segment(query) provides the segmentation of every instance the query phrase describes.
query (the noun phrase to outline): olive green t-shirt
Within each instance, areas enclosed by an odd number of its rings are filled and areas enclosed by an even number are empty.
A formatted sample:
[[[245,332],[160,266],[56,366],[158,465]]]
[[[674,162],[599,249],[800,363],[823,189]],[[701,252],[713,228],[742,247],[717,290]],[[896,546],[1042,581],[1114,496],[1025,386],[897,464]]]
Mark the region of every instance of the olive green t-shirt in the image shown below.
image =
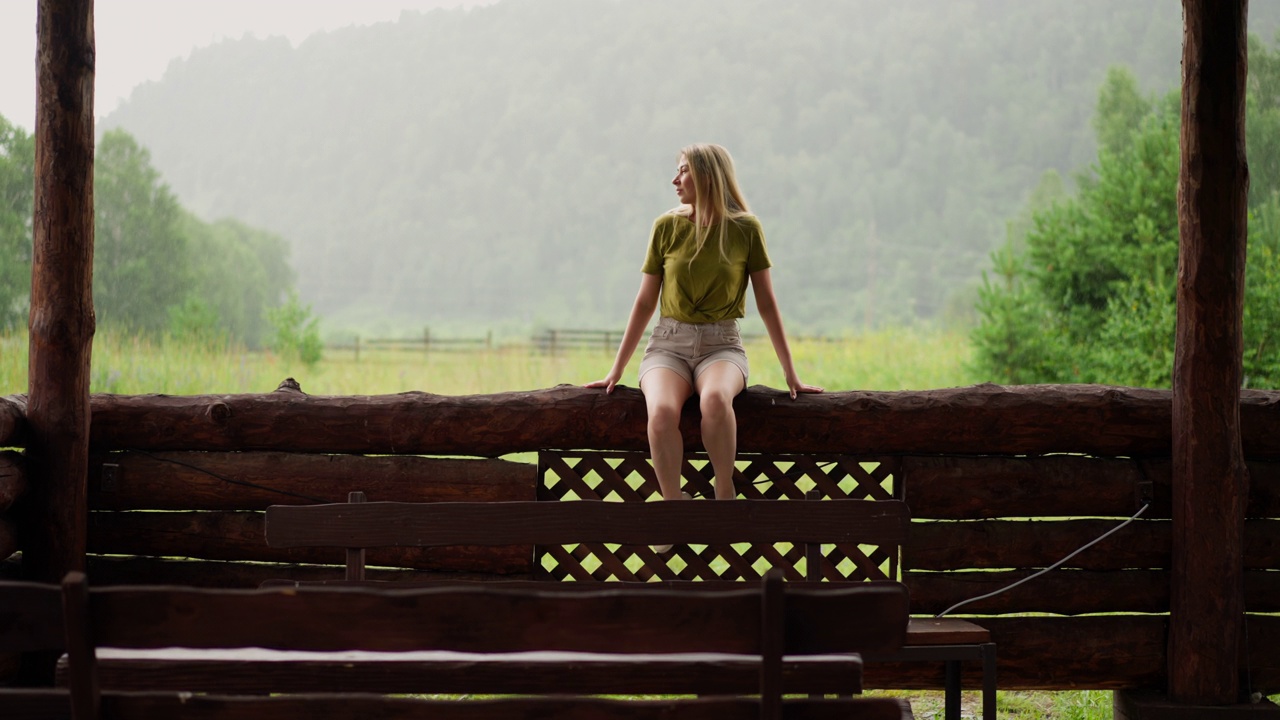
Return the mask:
[[[744,317],[745,311],[745,296],[750,274],[771,267],[761,226],[754,215],[720,222],[727,223],[724,257],[720,251],[720,227],[712,226],[702,251],[697,253],[696,228],[691,219],[668,212],[654,222],[648,253],[641,270],[647,274],[662,274],[660,315],[689,323],[707,323]]]

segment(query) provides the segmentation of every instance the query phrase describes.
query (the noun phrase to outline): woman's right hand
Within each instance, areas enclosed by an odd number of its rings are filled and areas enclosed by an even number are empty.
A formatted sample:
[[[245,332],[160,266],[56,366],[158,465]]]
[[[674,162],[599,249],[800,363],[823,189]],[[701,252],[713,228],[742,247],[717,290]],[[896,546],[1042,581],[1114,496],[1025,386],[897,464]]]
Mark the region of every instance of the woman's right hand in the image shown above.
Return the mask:
[[[583,387],[592,388],[605,388],[607,394],[611,394],[620,378],[620,374],[612,372],[603,379],[586,383]]]

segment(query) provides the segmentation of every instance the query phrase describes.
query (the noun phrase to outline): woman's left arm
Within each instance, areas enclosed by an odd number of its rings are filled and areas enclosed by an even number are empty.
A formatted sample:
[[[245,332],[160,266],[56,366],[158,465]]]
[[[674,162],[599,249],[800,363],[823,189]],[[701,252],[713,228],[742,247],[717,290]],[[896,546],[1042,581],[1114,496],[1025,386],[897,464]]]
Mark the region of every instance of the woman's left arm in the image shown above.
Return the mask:
[[[757,309],[765,325],[776,354],[781,364],[790,394],[793,399],[801,392],[810,393],[823,392],[823,388],[802,383],[795,369],[772,285],[770,272],[768,268],[750,273],[750,281],[753,288]]]

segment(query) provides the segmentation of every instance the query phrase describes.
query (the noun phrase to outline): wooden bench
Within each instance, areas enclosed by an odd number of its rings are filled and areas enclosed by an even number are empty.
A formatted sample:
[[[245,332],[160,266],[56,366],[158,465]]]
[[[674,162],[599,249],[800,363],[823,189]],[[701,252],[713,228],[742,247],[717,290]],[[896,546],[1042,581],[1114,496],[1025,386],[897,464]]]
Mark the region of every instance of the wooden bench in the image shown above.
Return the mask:
[[[686,583],[670,584],[508,583],[267,588],[254,591],[100,588],[91,594],[111,609],[90,612],[93,625],[124,611],[136,626],[109,631],[106,644],[113,647],[272,648],[278,650],[433,651],[428,656],[263,658],[260,653],[200,658],[187,651],[128,657],[103,651],[92,665],[102,687],[114,692],[164,689],[224,695],[229,692],[519,693],[753,695],[759,699],[655,700],[617,710],[618,715],[650,710],[691,717],[770,716],[783,693],[853,694],[861,691],[861,652],[891,652],[904,643],[909,602],[904,587],[896,583],[783,583],[775,575],[761,585]],[[735,503],[354,503],[312,506],[275,506],[268,511],[268,535],[274,543],[344,547],[551,542],[587,537],[646,544],[665,538],[681,542],[794,539],[800,543],[824,533],[872,541],[900,535],[907,520],[904,506],[856,501],[824,503],[805,512],[784,502]],[[844,717],[910,717],[909,705],[897,699],[851,697],[784,701],[798,713],[844,713]],[[182,608],[183,626],[165,632],[155,620],[175,615],[168,602]],[[76,653],[68,653],[63,676],[76,687]],[[605,703],[599,713],[613,712],[615,701],[577,699],[572,703]],[[233,608],[254,618],[235,626]],[[416,643],[428,627],[448,627]],[[783,609],[769,611],[772,595],[781,599]],[[167,600],[146,593],[177,593]],[[258,701],[239,697],[237,708]]]
[[[613,541],[645,547],[645,538],[674,538],[683,543],[724,544],[734,542],[761,543],[792,542],[808,557],[806,586],[861,584],[820,582],[818,557],[822,544],[858,543],[899,547],[905,540],[910,518],[902,501],[822,501],[822,505],[755,500],[730,503],[611,503],[584,501],[530,503],[427,505],[384,503],[379,507],[309,506],[277,506],[268,510],[267,543],[280,547],[347,546],[345,577],[330,584],[360,583],[365,579],[364,550],[371,547],[402,546],[531,544],[538,545]],[[905,645],[897,649],[864,653],[863,659],[887,662],[939,661],[944,665],[945,719],[959,720],[961,713],[961,662],[979,660],[983,669],[982,703],[984,720],[996,720],[996,654],[987,629],[960,618],[910,618]],[[788,664],[789,691],[813,693],[862,692],[841,687],[842,674],[829,664]],[[646,526],[644,516],[677,517],[681,509],[712,508],[693,534],[672,528]],[[727,589],[741,584],[730,581],[698,581],[698,587]],[[625,583],[650,588],[677,587],[689,583],[677,582]],[[591,589],[598,584],[587,582],[556,583],[556,588]],[[349,503],[365,503],[364,493],[352,492]],[[765,515],[776,515],[779,526],[761,521]],[[538,588],[546,580],[513,585]],[[597,685],[594,692],[620,692]],[[594,682],[608,682],[608,674]]]
[[[130,586],[90,588],[81,573],[71,573],[61,589],[67,652],[68,695],[75,720],[150,718],[383,718],[650,717],[707,718],[904,718],[910,713],[902,701],[886,698],[809,699],[783,698],[783,656],[822,655],[866,647],[892,647],[904,638],[907,602],[904,588],[886,585],[824,590],[792,588],[774,574],[757,587],[734,590],[647,590],[625,587],[576,592],[471,585],[424,588],[315,587],[244,590]],[[178,664],[194,650],[247,649],[250,656],[267,650],[320,653],[363,652],[377,655],[343,657],[340,662],[354,671],[371,661],[391,662],[391,654],[433,652],[483,656],[497,666],[513,653],[542,653],[538,686],[544,696],[477,700],[408,698],[325,687],[304,693],[255,694],[281,691],[260,663],[258,669],[269,677],[240,690],[227,686],[214,693],[198,694],[182,688],[156,689],[171,683],[143,683],[137,692],[114,689],[100,678],[102,648],[150,650],[179,647]],[[705,697],[632,701],[565,694],[559,685],[594,654],[603,654],[618,672],[638,671],[655,662],[677,673],[688,655],[725,654],[753,667],[756,680],[747,697]],[[466,692],[491,691],[481,673]],[[45,704],[28,717],[59,717]],[[306,665],[280,661],[291,672],[307,671]],[[852,616],[876,620],[865,623],[840,622]],[[203,671],[217,674],[223,666],[212,664]],[[38,691],[41,695],[62,698],[58,691]]]

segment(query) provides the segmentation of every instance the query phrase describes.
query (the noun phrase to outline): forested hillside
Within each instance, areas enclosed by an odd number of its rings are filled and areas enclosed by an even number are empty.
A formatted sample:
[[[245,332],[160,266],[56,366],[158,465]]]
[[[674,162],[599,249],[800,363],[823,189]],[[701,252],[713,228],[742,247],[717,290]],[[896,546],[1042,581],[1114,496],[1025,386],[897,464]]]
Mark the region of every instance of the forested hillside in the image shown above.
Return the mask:
[[[339,324],[379,322],[621,325],[634,294],[651,220],[677,202],[669,182],[680,145],[696,141],[720,142],[734,153],[747,197],[764,222],[784,312],[793,328],[828,331],[963,311],[992,249],[1005,241],[1005,226],[1049,169],[1070,179],[1097,156],[1091,120],[1108,66],[1127,65],[1144,92],[1161,93],[1178,83],[1182,21],[1178,0],[696,0],[503,0],[489,7],[402,15],[398,22],[317,35],[295,48],[282,38],[227,40],[174,62],[160,82],[143,86],[100,126],[125,129],[141,143],[182,204],[208,220],[230,216],[288,239],[302,299]],[[1254,2],[1249,30],[1270,40],[1280,22],[1280,3]]]

